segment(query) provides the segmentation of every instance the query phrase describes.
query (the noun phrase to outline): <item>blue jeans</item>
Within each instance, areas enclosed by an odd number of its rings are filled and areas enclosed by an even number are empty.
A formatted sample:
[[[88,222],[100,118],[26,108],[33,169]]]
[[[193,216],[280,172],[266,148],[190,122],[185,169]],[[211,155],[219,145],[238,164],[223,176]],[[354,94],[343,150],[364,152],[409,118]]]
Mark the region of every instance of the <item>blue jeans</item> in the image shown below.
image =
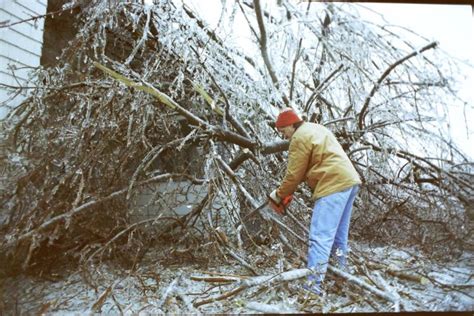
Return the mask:
[[[318,287],[324,279],[330,256],[335,257],[339,266],[343,269],[346,264],[348,236],[353,203],[359,188],[358,184],[345,190],[328,195],[316,200],[313,211],[310,230],[308,256],[308,268],[312,269],[316,272],[307,278]]]

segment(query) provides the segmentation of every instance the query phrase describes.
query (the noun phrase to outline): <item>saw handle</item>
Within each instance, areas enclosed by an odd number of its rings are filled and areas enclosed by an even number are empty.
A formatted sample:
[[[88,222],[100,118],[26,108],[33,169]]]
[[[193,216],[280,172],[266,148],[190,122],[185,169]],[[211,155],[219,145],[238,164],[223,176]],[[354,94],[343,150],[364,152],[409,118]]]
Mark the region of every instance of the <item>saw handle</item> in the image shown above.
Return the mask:
[[[268,196],[269,204],[272,209],[277,213],[281,215],[283,215],[287,212],[285,212],[286,207],[290,204],[293,198],[293,197],[292,193],[284,198],[282,198],[280,203],[278,203],[270,196]]]

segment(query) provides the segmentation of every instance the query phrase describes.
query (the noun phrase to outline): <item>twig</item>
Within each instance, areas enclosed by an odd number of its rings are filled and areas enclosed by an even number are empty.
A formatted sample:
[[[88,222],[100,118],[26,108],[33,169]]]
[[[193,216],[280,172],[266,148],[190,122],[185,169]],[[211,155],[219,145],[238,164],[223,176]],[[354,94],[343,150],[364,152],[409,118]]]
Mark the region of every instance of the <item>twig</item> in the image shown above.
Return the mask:
[[[80,7],[80,3],[70,7],[41,15],[34,16],[30,18],[10,23],[7,23],[10,21],[0,21],[0,28],[5,28],[13,26],[19,24],[31,21],[35,21],[39,19],[48,17],[49,16],[53,16],[56,14],[60,14],[64,12],[72,10],[77,8]]]
[[[297,63],[301,55],[302,38],[301,37],[298,43],[298,46],[296,50],[295,56],[292,64],[292,68],[290,81],[289,98],[291,100],[293,99],[294,83],[295,73],[296,75],[296,69]]]
[[[100,313],[103,305],[110,294],[112,289],[112,286],[108,286],[106,290],[102,292],[102,293],[96,301],[92,306],[91,310],[95,313]]]
[[[197,302],[196,302],[192,305],[195,307],[197,307],[214,302],[221,300],[223,300],[233,296],[239,293],[245,289],[246,288],[241,286],[234,289],[219,296],[207,299]]]
[[[176,294],[184,303],[189,312],[190,312],[194,315],[200,315],[201,313],[196,309],[194,307],[192,303],[190,298],[185,294],[181,292],[176,293]]]
[[[196,281],[202,281],[212,283],[231,283],[242,280],[240,278],[232,277],[225,277],[227,276],[221,277],[216,277],[196,276],[191,276],[190,279]]]
[[[92,306],[91,311],[95,313],[100,313],[102,307],[107,299],[112,293],[115,287],[121,282],[122,282],[122,279],[115,281],[113,284],[106,288]]]
[[[252,274],[257,275],[259,274],[255,271],[255,268],[251,266],[251,265],[238,255],[231,250],[228,246],[226,246],[224,247],[230,256],[231,256],[235,259],[243,266],[249,270]]]
[[[369,94],[365,100],[361,110],[359,114],[359,121],[358,125],[360,130],[363,130],[364,128],[365,117],[367,113],[368,107],[372,98],[379,89],[381,84],[390,73],[394,69],[399,65],[411,58],[429,49],[436,48],[438,44],[437,42],[433,42],[418,50],[413,52],[397,61],[388,67],[373,86]]]
[[[179,282],[181,278],[181,274],[180,276],[176,277],[169,285],[163,294],[163,295],[157,304],[156,308],[160,309],[161,307],[166,301],[169,295],[171,295],[175,290],[175,288]]]

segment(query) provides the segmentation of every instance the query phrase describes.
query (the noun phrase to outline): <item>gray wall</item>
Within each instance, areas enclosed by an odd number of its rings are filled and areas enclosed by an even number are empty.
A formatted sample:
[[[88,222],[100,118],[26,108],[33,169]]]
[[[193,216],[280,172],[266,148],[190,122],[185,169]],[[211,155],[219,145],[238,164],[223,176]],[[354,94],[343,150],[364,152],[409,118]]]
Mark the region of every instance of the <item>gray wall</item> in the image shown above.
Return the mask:
[[[206,185],[196,185],[186,181],[176,181],[156,184],[143,189],[139,195],[132,200],[132,217],[134,222],[159,216],[161,213],[164,216],[181,216],[187,214],[191,211],[195,204],[200,202],[206,195],[208,189]]]

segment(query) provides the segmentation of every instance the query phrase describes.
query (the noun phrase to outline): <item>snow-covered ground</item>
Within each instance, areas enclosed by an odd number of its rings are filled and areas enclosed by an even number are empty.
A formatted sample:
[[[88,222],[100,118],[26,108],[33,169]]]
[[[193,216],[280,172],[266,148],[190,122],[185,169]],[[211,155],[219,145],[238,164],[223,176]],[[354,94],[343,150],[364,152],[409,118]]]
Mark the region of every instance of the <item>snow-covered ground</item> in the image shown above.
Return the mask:
[[[394,304],[382,299],[352,283],[328,274],[326,281],[326,294],[322,299],[309,296],[299,289],[300,281],[253,286],[239,291],[240,281],[250,277],[248,271],[238,264],[208,263],[192,263],[183,255],[183,260],[170,261],[171,254],[150,251],[136,271],[126,271],[105,265],[95,268],[94,274],[84,278],[85,274],[77,271],[59,280],[21,276],[0,281],[3,297],[0,303],[0,309],[9,314],[53,314],[102,312],[116,314],[207,313],[310,312],[391,312],[395,310]],[[400,309],[407,311],[474,311],[474,255],[468,252],[449,264],[432,262],[413,252],[385,247],[371,248],[360,246],[353,248],[351,271],[357,278],[385,292],[400,298]],[[291,258],[272,267],[265,266],[258,272],[266,275],[277,274],[282,267],[289,265]],[[222,298],[210,303],[216,297]],[[223,293],[229,296],[222,299]]]

